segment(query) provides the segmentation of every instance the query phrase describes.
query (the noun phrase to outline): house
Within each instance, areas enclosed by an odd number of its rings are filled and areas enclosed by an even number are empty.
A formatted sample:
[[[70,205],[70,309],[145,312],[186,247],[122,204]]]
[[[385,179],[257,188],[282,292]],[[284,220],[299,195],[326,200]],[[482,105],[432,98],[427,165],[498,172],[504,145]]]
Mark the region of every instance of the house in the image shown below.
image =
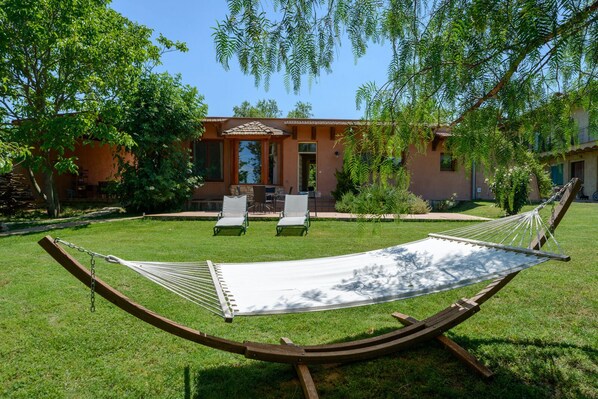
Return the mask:
[[[540,154],[542,161],[548,164],[553,185],[560,186],[575,177],[580,179],[582,183],[582,188],[578,196],[579,199],[598,201],[598,134],[590,129],[589,113],[582,109],[577,109],[572,116],[576,122],[579,129],[577,137],[572,140],[570,148],[564,154],[556,156],[548,151]]]
[[[343,145],[339,140],[347,128],[363,126],[363,121],[338,119],[308,119],[211,117],[204,120],[205,131],[200,141],[192,143],[193,157],[196,170],[204,176],[204,185],[194,191],[193,200],[201,209],[202,204],[229,194],[250,192],[252,185],[274,185],[279,192],[314,192],[322,206],[333,206],[332,193],[337,184],[335,172],[343,168]],[[419,151],[412,145],[402,161],[411,174],[410,190],[428,200],[437,201],[455,197],[460,200],[481,199],[492,199],[491,194],[480,170],[466,168],[455,161],[445,149],[444,143],[449,134],[440,130],[424,152]]]
[[[335,172],[342,169],[344,149],[340,139],[347,128],[365,126],[362,120],[328,119],[243,118],[235,117],[206,117],[204,121],[205,132],[200,140],[188,144],[192,154],[195,170],[204,177],[204,184],[195,190],[188,204],[189,208],[198,210],[217,209],[223,195],[242,193],[252,194],[253,185],[264,185],[272,187],[279,193],[309,192],[316,198],[319,211],[334,211],[334,202],[331,192],[336,189],[337,183]],[[422,152],[411,145],[401,162],[410,172],[410,191],[432,202],[454,198],[458,200],[493,199],[482,171],[474,166],[467,168],[457,162],[445,148],[445,142],[450,133],[440,130]],[[64,174],[57,177],[57,188],[61,199],[101,199],[107,197],[105,188],[108,182],[115,179],[117,167],[114,157],[115,149],[108,145],[93,141],[84,145],[78,144],[70,155],[76,155],[79,171],[77,175]]]

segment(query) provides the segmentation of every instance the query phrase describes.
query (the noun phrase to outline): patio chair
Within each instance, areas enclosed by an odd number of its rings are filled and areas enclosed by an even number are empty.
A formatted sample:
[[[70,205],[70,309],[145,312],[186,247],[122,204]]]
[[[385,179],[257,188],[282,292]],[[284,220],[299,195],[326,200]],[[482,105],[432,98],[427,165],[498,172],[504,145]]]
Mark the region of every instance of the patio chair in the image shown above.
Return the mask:
[[[277,237],[286,228],[302,229],[301,236],[305,232],[306,235],[310,226],[310,222],[308,206],[308,195],[286,195],[285,198],[284,210],[281,214],[281,217],[277,225]]]
[[[271,211],[272,197],[267,196],[266,186],[262,185],[254,185],[253,188],[253,202],[251,206],[254,212],[260,212],[264,213],[266,209]]]
[[[218,215],[218,220],[214,228],[214,235],[217,235],[221,229],[239,229],[244,235],[248,226],[247,198],[244,194],[243,196],[237,196],[233,197],[225,196],[223,198],[223,205],[222,210]]]

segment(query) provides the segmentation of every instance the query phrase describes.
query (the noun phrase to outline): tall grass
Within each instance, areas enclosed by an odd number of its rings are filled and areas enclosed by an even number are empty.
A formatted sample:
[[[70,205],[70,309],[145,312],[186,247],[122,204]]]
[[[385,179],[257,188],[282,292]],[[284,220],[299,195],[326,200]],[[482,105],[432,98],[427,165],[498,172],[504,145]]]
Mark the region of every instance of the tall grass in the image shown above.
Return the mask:
[[[89,313],[89,291],[59,266],[36,243],[42,234],[0,239],[0,397],[19,398],[226,398],[283,398],[302,397],[291,366],[258,362],[193,344],[158,330],[122,312],[101,298],[96,298],[96,313]],[[573,261],[566,263],[550,262],[525,271],[483,307],[479,314],[448,333],[497,373],[493,381],[483,382],[434,342],[379,359],[336,367],[311,367],[322,398],[437,397],[476,398],[520,398],[525,397],[598,398],[596,379],[598,372],[598,206],[575,203],[557,231],[557,237]],[[282,260],[335,255],[378,248],[423,238],[427,233],[457,227],[461,223],[368,223],[314,221],[307,237],[275,237],[275,222],[251,222],[247,236],[212,236],[213,221],[159,221],[137,220],[93,225],[84,228],[60,230],[60,237],[101,253],[110,253],[128,259],[187,261],[207,258],[217,262]],[[120,267],[98,262],[97,275],[146,307],[198,330],[239,341],[248,340],[276,343],[284,335],[299,344],[335,342],[378,334],[398,326],[390,315],[394,310],[422,318],[479,289],[482,285],[391,303],[342,310],[290,315],[238,318],[230,325]],[[84,262],[89,262],[85,254],[74,254]]]

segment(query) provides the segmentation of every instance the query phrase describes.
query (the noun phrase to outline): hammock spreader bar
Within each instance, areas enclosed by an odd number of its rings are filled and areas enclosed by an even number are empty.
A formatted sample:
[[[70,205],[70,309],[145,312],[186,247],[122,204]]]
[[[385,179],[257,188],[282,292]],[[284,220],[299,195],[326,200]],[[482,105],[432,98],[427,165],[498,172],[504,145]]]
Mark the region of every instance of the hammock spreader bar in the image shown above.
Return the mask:
[[[227,298],[221,284],[221,280],[217,274],[217,273],[212,262],[208,260],[207,262],[208,266],[212,279],[222,310],[224,318],[226,322],[232,322],[233,318],[233,313],[231,308],[230,303]]]
[[[540,257],[544,257],[550,259],[568,262],[571,259],[570,256],[548,252],[524,248],[498,244],[476,240],[457,237],[450,236],[441,234],[431,233],[427,235],[430,237],[449,240],[450,241],[456,241],[494,248],[499,249],[527,254],[534,256]]]

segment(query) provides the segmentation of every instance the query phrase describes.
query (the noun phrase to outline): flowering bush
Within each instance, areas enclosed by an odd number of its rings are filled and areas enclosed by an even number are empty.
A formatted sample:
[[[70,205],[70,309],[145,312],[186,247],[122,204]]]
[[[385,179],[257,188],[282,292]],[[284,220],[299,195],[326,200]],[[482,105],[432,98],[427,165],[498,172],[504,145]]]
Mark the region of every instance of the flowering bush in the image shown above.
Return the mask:
[[[498,167],[495,172],[493,180],[489,182],[489,187],[494,194],[497,205],[509,215],[517,214],[527,202],[531,187],[532,176],[536,177],[538,184],[540,195],[545,195],[550,192],[552,184],[547,174],[538,163],[532,161],[523,165],[519,165],[508,167]]]
[[[509,215],[517,214],[526,203],[530,192],[530,170],[525,166],[513,166],[511,167],[501,167],[497,168],[494,177],[489,186],[496,198],[496,204]]]

